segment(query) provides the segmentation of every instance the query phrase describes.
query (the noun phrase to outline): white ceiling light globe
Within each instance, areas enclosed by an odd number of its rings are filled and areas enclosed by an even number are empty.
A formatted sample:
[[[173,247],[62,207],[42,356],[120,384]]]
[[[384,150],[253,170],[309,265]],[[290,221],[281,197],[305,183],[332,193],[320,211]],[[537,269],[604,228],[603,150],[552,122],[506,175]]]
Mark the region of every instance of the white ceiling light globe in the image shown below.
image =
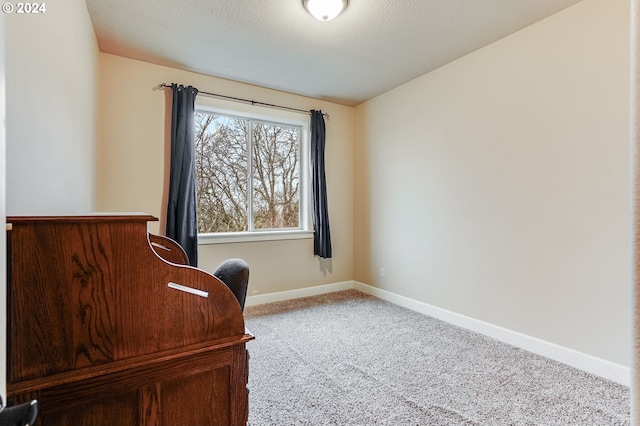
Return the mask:
[[[321,21],[329,21],[333,19],[341,13],[346,8],[347,0],[303,0],[303,3],[308,12],[317,19]]]

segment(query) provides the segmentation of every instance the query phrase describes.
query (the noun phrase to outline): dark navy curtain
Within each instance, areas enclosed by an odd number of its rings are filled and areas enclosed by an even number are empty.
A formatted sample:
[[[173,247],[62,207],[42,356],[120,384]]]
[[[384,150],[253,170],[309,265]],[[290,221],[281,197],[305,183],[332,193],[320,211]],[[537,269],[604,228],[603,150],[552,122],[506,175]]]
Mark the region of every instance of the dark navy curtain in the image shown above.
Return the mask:
[[[325,172],[325,124],[324,117],[321,111],[311,110],[311,145],[310,143],[311,154],[312,190],[312,199],[314,234],[314,254],[322,258],[332,258],[332,251],[328,210],[326,183]]]
[[[166,236],[178,242],[186,252],[191,266],[197,266],[197,229],[195,179],[195,100],[198,90],[190,86],[172,84],[171,147],[170,177],[167,213]]]

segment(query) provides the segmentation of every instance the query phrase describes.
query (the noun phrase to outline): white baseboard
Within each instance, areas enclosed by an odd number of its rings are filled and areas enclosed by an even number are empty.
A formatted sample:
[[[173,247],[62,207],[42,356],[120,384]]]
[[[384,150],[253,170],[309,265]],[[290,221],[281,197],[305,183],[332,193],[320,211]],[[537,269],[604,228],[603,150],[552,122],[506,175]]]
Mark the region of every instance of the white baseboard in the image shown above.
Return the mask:
[[[456,313],[403,296],[358,282],[354,282],[354,289],[377,297],[407,308],[444,321],[451,324],[494,338],[508,344],[557,361],[626,386],[631,386],[631,372],[630,368],[571,349],[479,320]]]
[[[359,282],[354,280],[336,283],[261,295],[248,296],[244,306],[250,306],[312,296],[351,289],[355,289],[412,310],[444,321],[451,324],[494,338],[508,344],[557,361],[626,386],[631,386],[631,369],[627,367],[549,342],[466,316]]]
[[[352,289],[354,288],[354,281],[347,281],[336,283],[316,286],[267,294],[247,296],[245,303],[245,306],[253,306],[263,304],[300,298],[335,292]]]

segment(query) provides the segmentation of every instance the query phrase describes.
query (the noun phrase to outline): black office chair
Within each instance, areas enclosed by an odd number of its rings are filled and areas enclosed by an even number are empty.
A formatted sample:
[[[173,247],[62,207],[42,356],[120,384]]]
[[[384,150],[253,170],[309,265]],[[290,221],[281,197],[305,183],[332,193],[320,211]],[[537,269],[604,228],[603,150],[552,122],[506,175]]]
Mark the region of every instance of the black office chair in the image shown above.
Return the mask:
[[[242,311],[244,309],[249,277],[249,266],[244,260],[236,258],[226,260],[219,265],[213,274],[231,289],[240,304]]]
[[[3,402],[0,397],[0,426],[32,426],[36,419],[38,412],[38,403],[36,400],[10,407],[3,406]]]

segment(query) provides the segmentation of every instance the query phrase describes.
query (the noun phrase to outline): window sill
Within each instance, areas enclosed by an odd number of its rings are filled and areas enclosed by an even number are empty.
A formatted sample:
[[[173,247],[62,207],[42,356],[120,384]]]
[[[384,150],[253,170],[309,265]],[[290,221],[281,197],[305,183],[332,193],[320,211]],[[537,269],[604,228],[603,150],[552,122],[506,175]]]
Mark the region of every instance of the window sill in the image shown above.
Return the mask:
[[[212,244],[235,243],[271,241],[283,240],[306,239],[312,239],[315,231],[299,230],[288,230],[286,231],[266,231],[227,233],[220,233],[198,234],[198,244],[201,245]]]

